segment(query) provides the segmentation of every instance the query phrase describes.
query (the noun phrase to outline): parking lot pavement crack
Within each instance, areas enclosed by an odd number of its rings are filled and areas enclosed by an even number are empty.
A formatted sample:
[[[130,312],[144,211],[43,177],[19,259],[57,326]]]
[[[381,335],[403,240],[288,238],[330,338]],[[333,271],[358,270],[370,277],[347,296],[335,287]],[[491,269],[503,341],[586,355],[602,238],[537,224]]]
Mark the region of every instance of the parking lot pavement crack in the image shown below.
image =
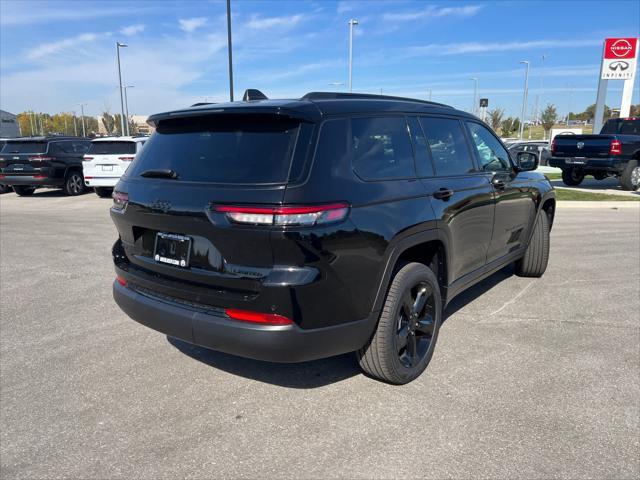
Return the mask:
[[[499,313],[503,310],[510,305],[514,303],[533,285],[534,281],[531,281],[516,295],[512,298],[504,303],[500,308],[494,311],[488,315],[493,316]]]

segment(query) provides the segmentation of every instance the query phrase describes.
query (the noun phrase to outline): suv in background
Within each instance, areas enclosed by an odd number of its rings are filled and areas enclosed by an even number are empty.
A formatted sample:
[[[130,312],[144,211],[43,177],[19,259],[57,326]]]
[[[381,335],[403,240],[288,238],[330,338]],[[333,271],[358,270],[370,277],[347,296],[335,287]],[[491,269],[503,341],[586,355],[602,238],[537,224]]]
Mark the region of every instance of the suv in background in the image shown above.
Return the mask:
[[[90,144],[89,139],[74,137],[51,136],[49,137],[33,137],[8,140],[0,152],[0,182],[13,188],[16,193],[21,196],[32,195],[37,187],[53,187],[62,188],[66,195],[78,195],[84,192],[85,188],[82,173],[82,159]]]
[[[128,137],[107,137],[92,140],[91,144],[83,160],[83,172],[85,183],[88,187],[93,187],[98,197],[110,197],[113,189],[121,176],[127,169],[148,138]]]
[[[12,191],[12,188],[0,182],[0,194],[6,193]],[[3,146],[4,146],[8,139],[2,138],[0,138],[0,151],[1,151]]]
[[[115,188],[111,216],[120,235],[112,250],[116,273],[113,289],[115,301],[132,319],[175,338],[220,351],[267,361],[298,362],[356,351],[360,366],[367,374],[392,384],[404,384],[421,375],[433,354],[444,308],[457,294],[514,261],[518,275],[538,277],[545,273],[549,252],[549,235],[555,212],[555,193],[548,180],[538,172],[536,154],[520,151],[516,164],[492,130],[474,116],[441,104],[403,98],[359,94],[311,93],[297,100],[268,100],[256,91],[249,91],[242,102],[202,106],[154,115],[149,120],[157,129]]]
[[[521,151],[528,152],[533,152],[537,154],[539,158],[539,163],[542,167],[547,165],[550,154],[549,142],[545,141],[517,141],[508,144],[507,147],[510,153],[515,154]]]

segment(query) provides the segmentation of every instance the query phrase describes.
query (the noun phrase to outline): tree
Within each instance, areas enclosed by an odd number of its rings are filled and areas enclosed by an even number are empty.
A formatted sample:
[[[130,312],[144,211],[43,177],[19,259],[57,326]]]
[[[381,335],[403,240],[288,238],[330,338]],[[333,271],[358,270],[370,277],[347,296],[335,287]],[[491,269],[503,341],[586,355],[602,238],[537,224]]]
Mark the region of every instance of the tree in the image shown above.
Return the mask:
[[[584,116],[583,120],[589,120],[593,121],[595,117],[595,109],[596,105],[592,104],[585,109]],[[612,114],[611,108],[609,106],[605,105],[604,110],[604,118],[605,120],[611,118]]]
[[[556,122],[558,117],[556,108],[553,104],[548,104],[541,116],[541,122],[546,133],[548,133]]]
[[[501,136],[506,138],[510,136],[512,131],[513,131],[513,126],[514,120],[511,116],[507,118],[502,120],[500,124],[501,134]]]
[[[637,105],[631,105],[630,112],[630,116],[640,116],[640,104],[635,104]]]
[[[135,136],[138,135],[138,127],[136,123],[135,123],[133,119],[129,119],[129,132],[131,136]]]
[[[115,120],[113,116],[107,111],[105,111],[102,115],[102,122],[108,135],[112,135],[114,133],[115,127]]]
[[[513,122],[512,132],[517,133],[520,131],[520,126],[521,124],[520,119],[516,117]]]
[[[496,108],[488,112],[489,116],[490,124],[494,131],[498,132],[497,131],[501,126],[504,113],[503,109]]]

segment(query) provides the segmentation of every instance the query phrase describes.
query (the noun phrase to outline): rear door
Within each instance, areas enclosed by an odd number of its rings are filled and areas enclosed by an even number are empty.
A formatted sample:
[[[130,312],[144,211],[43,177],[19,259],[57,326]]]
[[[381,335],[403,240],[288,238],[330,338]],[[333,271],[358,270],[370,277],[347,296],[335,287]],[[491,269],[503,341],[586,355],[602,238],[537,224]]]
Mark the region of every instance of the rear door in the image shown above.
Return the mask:
[[[494,218],[494,203],[492,187],[487,177],[477,172],[472,153],[467,143],[463,125],[459,119],[450,117],[424,116],[419,119],[424,133],[425,147],[431,160],[431,165],[424,161],[418,164],[418,172],[424,185],[431,197],[431,201],[439,226],[447,235],[449,243],[449,265],[448,274],[450,283],[484,266],[491,238]]]

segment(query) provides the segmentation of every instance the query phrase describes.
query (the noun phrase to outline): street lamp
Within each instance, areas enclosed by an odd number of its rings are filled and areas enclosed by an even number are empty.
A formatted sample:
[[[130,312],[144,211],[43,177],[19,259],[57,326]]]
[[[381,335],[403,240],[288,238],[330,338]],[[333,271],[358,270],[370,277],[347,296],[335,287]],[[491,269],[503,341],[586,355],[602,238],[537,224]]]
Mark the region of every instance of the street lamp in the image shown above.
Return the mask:
[[[520,61],[521,64],[526,64],[525,85],[524,84],[523,100],[520,123],[519,139],[522,140],[524,131],[524,124],[527,106],[528,88],[528,82],[530,66],[530,61]]]
[[[133,88],[136,86],[132,85],[125,85],[124,87],[123,85],[124,91],[125,109],[126,115],[127,135],[129,135],[130,134],[129,129],[129,119],[128,102],[127,89],[129,88]]]
[[[86,137],[85,125],[84,112],[84,106],[88,104],[86,103],[82,103],[78,104],[81,106],[82,129],[83,137]]]
[[[471,111],[473,114],[477,115],[478,103],[478,97],[477,99],[478,91],[478,78],[476,77],[471,77],[470,80],[474,81],[474,92],[473,103],[473,107]]]
[[[358,21],[354,19],[350,19],[348,23],[349,25],[349,73],[348,84],[349,92],[352,92],[352,79],[353,45],[353,27],[358,25]]]
[[[231,9],[230,0],[227,0],[226,5],[227,18],[228,50],[229,78],[230,100],[232,102],[234,101],[233,84],[233,73],[232,50],[232,45],[231,22]]]
[[[128,45],[120,42],[116,42],[117,52],[117,63],[118,69],[119,83],[121,106],[121,135],[125,135],[125,123],[124,119],[125,111],[124,107],[123,90],[121,70],[120,59],[120,48],[128,47]]]

